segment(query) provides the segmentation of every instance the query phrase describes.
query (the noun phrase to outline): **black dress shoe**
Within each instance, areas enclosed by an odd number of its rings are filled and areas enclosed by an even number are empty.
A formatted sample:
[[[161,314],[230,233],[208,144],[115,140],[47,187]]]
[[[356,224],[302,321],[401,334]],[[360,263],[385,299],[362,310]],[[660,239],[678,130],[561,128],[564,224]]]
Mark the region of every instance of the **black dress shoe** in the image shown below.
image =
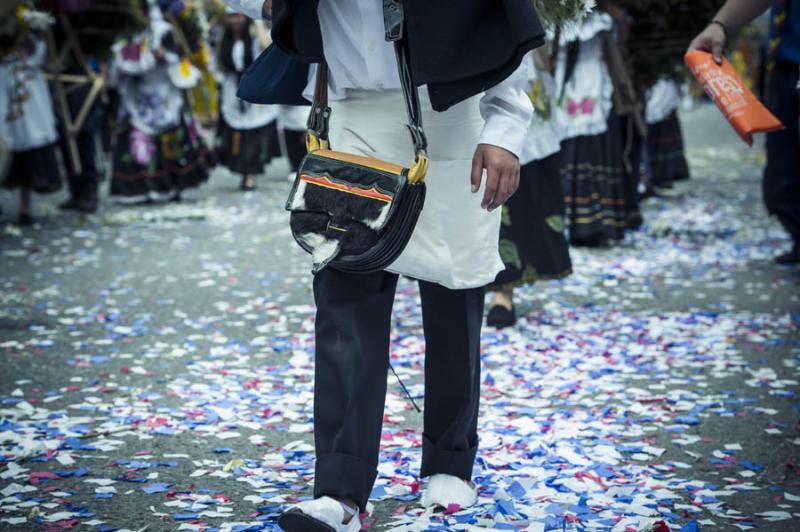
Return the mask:
[[[641,227],[644,222],[642,215],[638,212],[631,212],[626,215],[625,224],[626,229],[637,230]]]
[[[93,214],[97,212],[98,206],[98,202],[96,198],[94,199],[87,198],[77,202],[75,209],[81,213],[86,214]]]
[[[501,305],[495,305],[490,308],[487,317],[487,325],[491,327],[504,328],[514,326],[517,320],[517,316],[515,310],[515,306],[509,309]]]
[[[777,256],[774,260],[775,263],[781,265],[787,265],[796,264],[800,263],[800,243],[793,246],[792,250]]]
[[[27,213],[20,213],[18,219],[18,224],[21,225],[26,226],[30,226],[34,224],[35,220],[31,214]]]
[[[77,198],[71,197],[69,199],[59,205],[59,209],[64,210],[74,210],[78,209],[79,202]]]

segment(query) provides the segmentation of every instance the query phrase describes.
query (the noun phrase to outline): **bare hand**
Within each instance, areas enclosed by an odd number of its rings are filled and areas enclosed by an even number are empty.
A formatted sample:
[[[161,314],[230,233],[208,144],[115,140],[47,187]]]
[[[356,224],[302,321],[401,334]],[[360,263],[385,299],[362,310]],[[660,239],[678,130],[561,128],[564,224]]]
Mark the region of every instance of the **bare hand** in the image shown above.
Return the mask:
[[[473,157],[472,164],[471,181],[473,193],[477,192],[480,187],[483,170],[486,169],[486,185],[481,207],[489,211],[493,210],[502,205],[518,188],[520,173],[520,164],[518,158],[512,153],[502,148],[487,144],[479,144]]]
[[[713,23],[706,27],[689,45],[688,51],[699,50],[710,52],[717,64],[722,64],[722,59],[723,51],[726,44],[726,36],[722,27],[719,24]]]

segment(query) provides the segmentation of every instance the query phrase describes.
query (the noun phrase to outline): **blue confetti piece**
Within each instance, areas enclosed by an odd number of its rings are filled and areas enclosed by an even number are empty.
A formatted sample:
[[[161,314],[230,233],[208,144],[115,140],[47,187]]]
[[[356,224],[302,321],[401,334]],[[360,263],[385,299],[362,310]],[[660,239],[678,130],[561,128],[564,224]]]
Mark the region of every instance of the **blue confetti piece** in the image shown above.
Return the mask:
[[[759,472],[764,470],[765,466],[761,464],[758,464],[747,461],[739,461],[738,464],[743,467],[752,471]]]
[[[141,490],[148,494],[152,494],[166,492],[170,486],[170,484],[162,483],[156,483],[143,487]]]

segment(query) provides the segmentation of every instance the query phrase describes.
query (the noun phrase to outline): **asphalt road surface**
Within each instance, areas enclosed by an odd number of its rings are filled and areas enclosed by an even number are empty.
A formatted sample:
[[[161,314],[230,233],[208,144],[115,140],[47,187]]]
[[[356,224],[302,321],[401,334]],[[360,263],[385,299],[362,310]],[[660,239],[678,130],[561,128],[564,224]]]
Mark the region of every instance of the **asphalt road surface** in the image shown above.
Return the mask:
[[[431,514],[418,506],[421,419],[390,377],[381,465],[367,526],[405,530],[523,529],[528,530],[797,530],[800,513],[800,398],[800,270],[772,265],[771,258],[790,244],[778,224],[767,217],[760,200],[761,148],[746,149],[713,108],[703,107],[683,116],[693,178],[644,206],[645,226],[613,249],[573,251],[575,274],[562,281],[527,287],[518,293],[519,324],[509,331],[484,330],[481,448],[474,472],[481,494],[479,507]],[[36,197],[39,224],[22,230],[9,222],[16,217],[15,195],[0,194],[0,530],[271,530],[280,509],[311,494],[313,466],[312,442],[313,310],[308,259],[291,239],[283,206],[288,189],[285,161],[277,161],[260,180],[257,192],[239,193],[237,178],[221,170],[181,204],[122,208],[107,201],[94,217],[59,213],[55,206],[64,196]],[[391,361],[421,403],[423,344],[416,284],[402,279],[396,301]]]

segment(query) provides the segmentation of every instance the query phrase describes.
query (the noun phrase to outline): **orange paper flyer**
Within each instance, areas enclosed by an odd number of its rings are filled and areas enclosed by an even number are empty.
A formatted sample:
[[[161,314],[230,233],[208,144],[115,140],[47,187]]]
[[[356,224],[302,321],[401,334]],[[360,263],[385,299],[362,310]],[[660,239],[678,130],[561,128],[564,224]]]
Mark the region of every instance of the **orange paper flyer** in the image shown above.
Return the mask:
[[[743,82],[727,59],[723,58],[723,65],[718,65],[709,53],[697,50],[692,50],[685,55],[685,62],[699,82],[703,85],[705,92],[715,103],[738,134],[748,145],[752,146],[754,133],[775,131],[784,128],[783,124],[757,99]]]

